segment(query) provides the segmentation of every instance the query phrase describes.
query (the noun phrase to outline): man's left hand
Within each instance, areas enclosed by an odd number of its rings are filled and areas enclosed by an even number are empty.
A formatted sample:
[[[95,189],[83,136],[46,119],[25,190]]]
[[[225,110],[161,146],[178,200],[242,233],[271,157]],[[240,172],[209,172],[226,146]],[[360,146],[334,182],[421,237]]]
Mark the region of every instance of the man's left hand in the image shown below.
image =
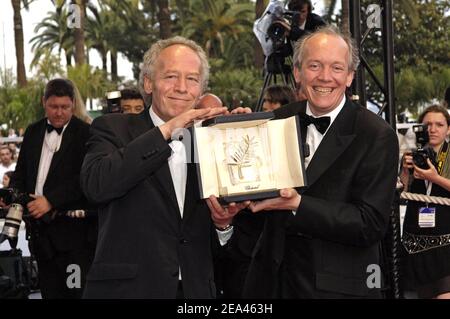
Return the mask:
[[[430,182],[434,183],[439,176],[439,175],[435,167],[430,160],[430,159],[427,158],[427,162],[430,168],[426,169],[422,169],[414,165],[414,178],[419,179],[430,181]]]
[[[253,213],[265,210],[287,210],[296,211],[299,206],[301,201],[301,197],[295,189],[290,188],[288,189],[284,189],[280,190],[280,197],[269,199],[264,200],[257,202],[252,202],[249,206],[249,208]]]
[[[228,207],[221,206],[217,199],[213,194],[206,201],[208,206],[210,210],[212,219],[216,227],[223,228],[230,225],[235,215],[245,208],[251,203],[248,201],[237,203],[230,203]]]
[[[34,200],[28,203],[27,206],[31,216],[36,219],[42,218],[41,217],[45,214],[52,210],[52,206],[45,196],[40,196],[32,194],[30,194],[30,197],[34,198]]]

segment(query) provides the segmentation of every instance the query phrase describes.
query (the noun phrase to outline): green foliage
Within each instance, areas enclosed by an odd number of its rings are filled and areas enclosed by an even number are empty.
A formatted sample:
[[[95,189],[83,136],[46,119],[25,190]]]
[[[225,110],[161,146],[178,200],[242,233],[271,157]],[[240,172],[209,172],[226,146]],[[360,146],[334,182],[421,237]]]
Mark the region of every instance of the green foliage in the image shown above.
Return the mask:
[[[37,119],[42,117],[44,113],[41,102],[42,93],[45,85],[39,81],[29,81],[27,87],[23,88],[19,88],[15,85],[15,81],[12,75],[12,71],[8,70],[4,71],[0,70],[0,74],[2,81],[2,86],[0,86],[0,124],[7,124],[9,129],[11,127],[16,129],[21,128],[25,128]]]
[[[263,82],[261,71],[250,68],[246,69],[241,69],[219,70],[212,72],[212,76],[210,82],[210,87],[211,91],[220,96],[226,106],[233,108],[240,106],[249,107],[255,109]]]
[[[255,41],[252,28],[255,17],[255,0],[169,0],[172,34],[187,36],[202,45],[208,53],[211,66],[210,90],[220,96],[228,106],[255,106],[263,84],[262,70],[254,69]],[[450,3],[446,0],[394,0],[395,87],[398,111],[407,108],[414,113],[418,108],[436,98],[442,99],[445,90],[450,84],[450,51],[448,47],[450,31],[449,20]],[[43,115],[40,99],[45,83],[51,78],[65,74],[76,83],[84,99],[103,97],[105,92],[116,86],[107,80],[106,72],[85,65],[80,67],[70,67],[74,49],[73,29],[66,28],[68,0],[54,0],[55,7],[36,27],[34,36],[31,41],[34,58],[32,66],[37,74],[25,90],[17,89],[13,78],[6,71],[2,75],[2,85],[0,89],[0,124],[5,122],[20,126],[26,126]],[[85,26],[86,46],[99,52],[105,62],[108,53],[122,53],[133,65],[134,77],[138,77],[140,63],[145,52],[159,37],[159,16],[157,0],[130,0],[124,1],[99,0],[87,2],[87,22]],[[382,63],[382,45],[379,32],[373,32],[366,40],[363,52],[379,79],[383,80]],[[372,98],[382,104],[383,96],[369,79],[368,92],[373,92]],[[56,51],[65,53],[68,70],[63,71],[58,57],[51,53]],[[360,0],[363,8],[373,4],[373,0]],[[338,1],[324,1],[331,6]],[[366,17],[364,9],[361,16],[364,22]],[[332,17],[340,22],[340,16]]]
[[[122,1],[112,1],[107,1],[103,10],[106,11],[105,30],[101,35],[106,39],[109,48],[113,48],[118,52],[123,53],[133,65],[133,72],[135,79],[138,79],[139,73],[139,65],[142,61],[143,55],[150,47],[152,43],[158,41],[159,31],[157,23],[153,21],[152,14],[147,11],[146,7],[147,1],[144,4],[144,10],[140,9],[139,1],[130,1],[127,6],[121,5]]]
[[[84,65],[73,67],[68,67],[67,74],[67,78],[73,81],[79,90],[80,94],[84,99],[91,98],[100,98],[104,97],[105,93],[114,87],[114,85],[107,81],[106,75],[103,71],[97,68],[94,68],[86,64],[82,64]]]
[[[450,32],[450,17],[448,13],[450,9],[450,3],[445,0],[433,0],[429,1],[417,0],[404,0],[393,2],[394,6],[393,19],[395,86],[395,97],[397,113],[407,109],[415,115],[420,108],[437,100],[443,100],[445,88],[450,86],[449,71],[450,51],[448,47]],[[383,73],[381,65],[383,58],[383,46],[381,40],[381,35],[378,31],[372,33],[365,41],[363,53],[376,73],[379,80],[383,83]],[[384,97],[366,72],[368,83],[367,91],[375,101],[382,104]],[[362,0],[362,6],[366,7],[374,1],[368,0]]]
[[[71,58],[74,54],[75,43],[73,29],[67,27],[68,14],[66,9],[62,7],[58,7],[53,11],[48,12],[46,17],[41,22],[37,24],[34,30],[36,34],[30,41],[34,55],[32,64],[36,64],[42,55],[56,48],[59,52],[64,51],[66,58],[66,62],[70,65]]]
[[[395,67],[397,71],[407,67],[413,67],[417,70],[427,73],[435,72],[439,70],[444,66],[449,64],[450,58],[449,42],[450,36],[450,15],[447,14],[450,10],[450,3],[446,0],[437,0],[431,1],[413,0],[413,4],[417,9],[420,22],[415,25],[411,22],[411,18],[403,12],[398,10],[394,12],[394,23],[395,63]]]
[[[215,0],[194,0],[190,5],[179,22],[182,27],[181,34],[194,40],[201,44],[210,57],[220,57],[225,51],[225,43],[226,39],[232,39],[235,41],[241,41],[246,38],[240,37],[244,34],[251,34],[252,30],[252,20],[254,17],[254,5],[249,1]]]
[[[54,55],[48,50],[44,50],[44,52],[39,58],[39,59],[32,63],[31,68],[34,68],[36,71],[36,75],[35,79],[42,82],[47,82],[53,78],[57,76],[61,76],[64,72],[60,62],[60,58]]]

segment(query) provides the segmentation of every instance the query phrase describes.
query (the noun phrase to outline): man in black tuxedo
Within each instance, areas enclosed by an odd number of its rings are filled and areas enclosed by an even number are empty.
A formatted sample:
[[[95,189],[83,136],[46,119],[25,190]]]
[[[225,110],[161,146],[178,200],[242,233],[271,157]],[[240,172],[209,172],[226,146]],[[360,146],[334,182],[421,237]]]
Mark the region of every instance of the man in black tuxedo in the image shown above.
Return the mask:
[[[67,211],[88,209],[88,203],[81,190],[79,177],[82,163],[86,150],[85,145],[89,136],[89,125],[73,116],[75,95],[73,84],[65,79],[53,79],[46,86],[43,101],[46,117],[30,125],[26,130],[15,172],[12,177],[10,186],[30,195],[33,199],[26,205],[31,217],[26,221],[30,250],[36,258],[38,264],[40,289],[43,298],[81,298],[86,275],[94,254],[97,233],[96,228],[96,217],[84,218],[73,218],[66,216]],[[72,264],[78,265],[67,268]]]
[[[88,277],[85,298],[214,298],[216,293],[214,279],[212,246],[217,245],[216,239],[226,242],[231,228],[218,216],[213,215],[214,225],[205,201],[200,198],[197,176],[190,152],[189,134],[185,134],[183,140],[179,141],[180,129],[189,127],[194,120],[209,118],[227,111],[223,107],[199,109],[193,109],[207,84],[209,67],[205,52],[193,41],[180,37],[157,41],[145,54],[141,75],[141,90],[152,97],[152,106],[141,114],[109,114],[96,119],[91,126],[93,135],[88,144],[88,151],[82,167],[82,188],[89,199],[100,204],[99,217],[99,236],[95,259]],[[235,205],[227,210],[231,214],[235,214],[242,205]]]
[[[259,298],[381,298],[382,268],[381,243],[387,228],[396,181],[399,149],[396,134],[384,120],[346,98],[345,91],[351,83],[358,64],[358,53],[350,38],[344,36],[336,29],[330,26],[309,35],[296,45],[294,57],[295,64],[294,77],[301,83],[308,101],[289,104],[274,111],[277,119],[296,115],[300,117],[302,134],[309,146],[310,154],[305,160],[307,185],[305,190],[284,189],[280,191],[280,197],[251,203],[250,208],[254,213],[265,211],[266,221],[261,235],[256,245],[243,290],[244,297]]]

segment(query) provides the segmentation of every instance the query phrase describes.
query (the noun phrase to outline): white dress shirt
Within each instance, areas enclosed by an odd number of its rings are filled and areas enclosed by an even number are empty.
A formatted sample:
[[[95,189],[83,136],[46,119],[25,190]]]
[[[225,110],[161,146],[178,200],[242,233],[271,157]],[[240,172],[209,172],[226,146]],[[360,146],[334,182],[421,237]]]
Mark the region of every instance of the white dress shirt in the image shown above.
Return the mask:
[[[38,172],[36,182],[35,190],[35,194],[38,195],[43,196],[43,188],[46,181],[53,156],[60,148],[61,143],[63,135],[67,126],[70,121],[63,126],[63,131],[59,134],[54,130],[48,133],[46,129],[40,158]],[[48,120],[47,121],[48,124],[52,124]]]
[[[307,168],[320,144],[323,138],[326,134],[339,113],[342,109],[346,100],[345,95],[340,103],[335,109],[328,113],[324,114],[320,116],[315,116],[311,111],[309,102],[307,101],[306,114],[315,117],[323,117],[330,116],[330,123],[327,129],[323,135],[318,131],[314,124],[308,125],[307,130],[306,142],[309,147],[309,156],[305,158],[305,168]],[[296,216],[296,209],[291,212]]]
[[[177,200],[181,216],[183,219],[183,214],[187,176],[187,162],[185,145],[180,141],[173,141],[168,144],[172,149],[172,153],[168,160],[168,163]],[[225,245],[230,238],[233,232],[233,227],[225,231],[217,231],[219,240],[221,245]],[[149,112],[152,121],[155,126],[162,126],[165,122],[153,111],[153,107],[150,107]]]
[[[185,199],[185,194],[187,178],[187,168],[186,149],[184,144],[180,141],[173,141],[168,144],[172,148],[172,153],[168,160],[169,167],[176,196],[181,218],[183,218],[184,203]],[[149,112],[152,120],[155,126],[162,126],[165,122],[154,112],[152,107],[150,107]]]
[[[330,123],[325,133],[322,135],[313,124],[309,125],[307,128],[306,144],[307,143],[309,147],[310,154],[305,160],[305,168],[307,168],[309,164],[321,142],[323,138],[326,134],[339,113],[342,109],[344,105],[346,100],[345,95],[340,103],[335,109],[328,113],[320,116],[315,116],[311,111],[309,101],[307,104],[306,110],[306,114],[315,117],[326,117],[326,116],[330,117]]]

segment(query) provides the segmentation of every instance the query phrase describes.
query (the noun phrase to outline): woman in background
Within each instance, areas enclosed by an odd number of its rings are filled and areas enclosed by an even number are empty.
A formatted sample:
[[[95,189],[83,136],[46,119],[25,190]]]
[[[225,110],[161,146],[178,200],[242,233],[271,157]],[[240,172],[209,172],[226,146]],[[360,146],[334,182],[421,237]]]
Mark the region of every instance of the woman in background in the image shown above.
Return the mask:
[[[403,228],[402,241],[407,253],[405,260],[405,283],[411,284],[418,294],[419,298],[450,299],[450,206],[432,204],[409,200],[407,206]],[[427,158],[428,168],[422,169],[415,165],[411,153],[403,155],[402,166],[400,178],[406,188],[410,185],[409,192],[450,198],[450,179],[446,178],[450,162],[447,158],[449,153],[449,143],[445,140],[450,132],[450,117],[445,107],[434,105],[425,109],[419,117],[419,122],[427,125],[429,141],[425,148],[429,149],[430,154],[435,153],[435,165]]]

